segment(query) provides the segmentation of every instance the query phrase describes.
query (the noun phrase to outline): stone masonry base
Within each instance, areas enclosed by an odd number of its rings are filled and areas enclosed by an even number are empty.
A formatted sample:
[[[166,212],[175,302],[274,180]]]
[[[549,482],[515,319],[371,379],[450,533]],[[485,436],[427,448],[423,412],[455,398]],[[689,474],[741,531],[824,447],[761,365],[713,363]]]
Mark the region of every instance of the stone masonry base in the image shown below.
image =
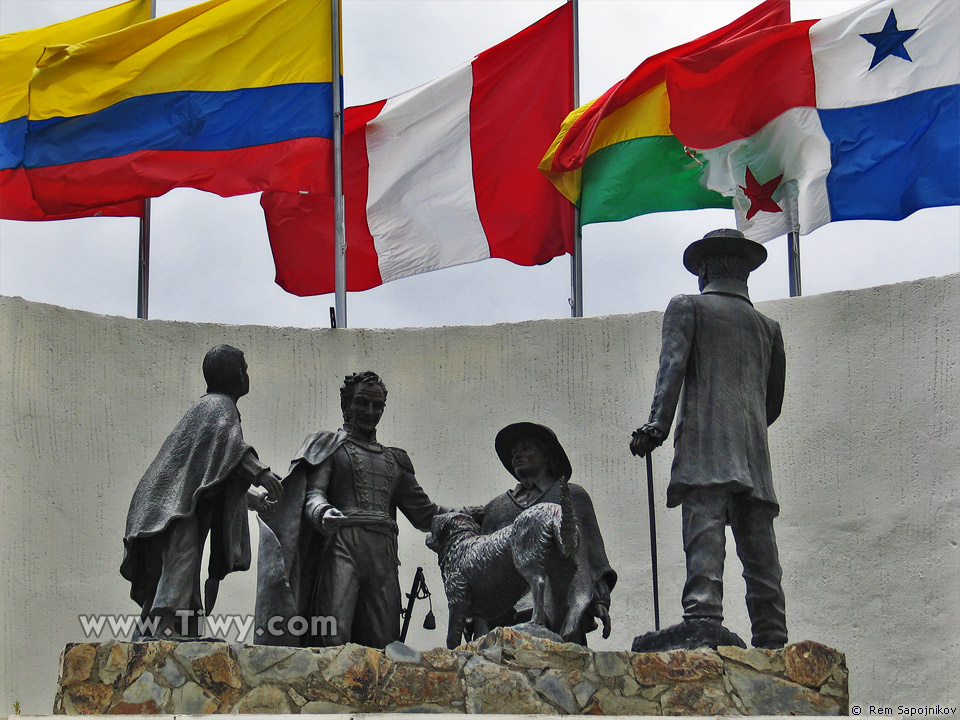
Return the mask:
[[[396,642],[383,651],[356,645],[311,649],[233,645],[213,642],[71,643],[62,652],[55,714],[160,714],[263,713],[290,714],[374,712],[504,714],[701,715],[848,715],[848,676],[843,653],[807,640],[776,651],[727,647],[711,650],[646,653],[591,651],[579,645],[554,643],[508,629],[500,629],[455,650],[436,649],[420,652]]]

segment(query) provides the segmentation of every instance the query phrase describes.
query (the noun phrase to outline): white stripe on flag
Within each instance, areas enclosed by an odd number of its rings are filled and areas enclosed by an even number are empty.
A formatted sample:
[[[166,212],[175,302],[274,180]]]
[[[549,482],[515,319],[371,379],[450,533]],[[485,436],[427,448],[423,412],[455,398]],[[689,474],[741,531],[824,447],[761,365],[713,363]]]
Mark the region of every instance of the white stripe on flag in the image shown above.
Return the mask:
[[[831,166],[829,141],[824,134],[816,108],[798,107],[787,111],[768,123],[753,136],[702,152],[708,160],[705,182],[707,187],[734,199],[738,228],[750,238],[762,242],[796,230],[805,234],[831,221],[826,181]],[[753,204],[740,188],[747,185],[745,177],[748,167],[761,185],[782,174],[783,178],[772,198],[780,208],[781,212],[759,211],[748,221],[745,217]]]
[[[366,140],[369,162],[367,220],[379,258],[380,273],[383,281],[489,258],[489,247],[477,210],[473,177],[470,138],[470,103],[472,92],[472,65],[467,63],[424,85],[388,100],[378,117],[367,125]]]
[[[871,4],[857,7],[845,13],[820,20],[810,28],[810,38],[817,89],[817,107],[821,109],[850,107],[880,102],[923,90],[955,84],[960,80],[960,45],[957,41],[957,29],[960,25],[960,3],[956,0],[877,0]],[[870,69],[876,48],[861,35],[880,31],[888,20],[893,9],[898,31],[917,30],[903,43],[910,60],[894,55],[888,56]]]

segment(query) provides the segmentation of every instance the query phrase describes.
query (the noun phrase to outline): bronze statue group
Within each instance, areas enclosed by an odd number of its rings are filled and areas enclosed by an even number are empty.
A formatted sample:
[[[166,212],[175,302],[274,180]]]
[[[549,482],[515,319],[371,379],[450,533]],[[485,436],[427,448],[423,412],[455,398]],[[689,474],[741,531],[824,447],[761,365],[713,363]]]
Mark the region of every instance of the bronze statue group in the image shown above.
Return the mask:
[[[243,440],[237,401],[250,390],[247,366],[241,350],[219,344],[202,360],[207,391],[173,430],[135,490],[127,518],[121,574],[131,583],[131,597],[141,608],[141,639],[190,640],[202,636],[202,617],[213,610],[219,582],[231,572],[251,567],[248,509],[257,511],[260,533],[257,574],[256,643],[327,647],[351,642],[382,649],[401,637],[397,510],[418,530],[430,533],[428,544],[437,551],[451,615],[446,644],[451,647],[500,626],[519,626],[555,639],[587,645],[587,634],[601,626],[603,638],[611,632],[610,602],[618,577],[608,563],[601,528],[587,490],[569,481],[574,470],[554,431],[534,422],[511,423],[496,435],[494,450],[517,486],[481,506],[455,509],[434,503],[418,482],[408,453],[379,443],[376,429],[386,407],[387,386],[374,371],[347,375],[340,392],[343,427],[307,435],[283,480],[260,462],[254,449]],[[687,576],[682,595],[683,622],[638,638],[634,649],[657,650],[723,643],[733,634],[721,626],[725,527],[730,525],[742,565],[754,647],[781,648],[787,640],[783,592],[773,522],[779,510],[773,487],[766,429],[780,414],[784,388],[785,356],[780,326],[754,309],[747,291],[747,276],[766,259],[766,249],[734,230],[712,231],[688,247],[682,262],[699,280],[701,294],[673,297],[664,315],[660,363],[649,421],[633,433],[629,451],[643,457],[665,441],[676,416],[673,462],[666,505],[680,507]],[[201,595],[201,555],[209,537],[208,575]]]

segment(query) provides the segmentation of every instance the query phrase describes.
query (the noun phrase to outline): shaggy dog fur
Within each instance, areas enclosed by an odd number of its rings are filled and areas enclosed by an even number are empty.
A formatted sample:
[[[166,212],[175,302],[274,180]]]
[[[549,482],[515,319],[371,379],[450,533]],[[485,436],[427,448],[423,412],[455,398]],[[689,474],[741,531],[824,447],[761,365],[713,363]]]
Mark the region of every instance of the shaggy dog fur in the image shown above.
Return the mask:
[[[467,618],[492,619],[508,611],[530,590],[533,601],[533,623],[545,626],[547,618],[545,598],[552,574],[573,561],[573,555],[579,541],[579,533],[568,489],[564,481],[563,504],[541,503],[524,510],[512,524],[489,535],[481,535],[478,524],[468,515],[461,513],[447,513],[434,518],[427,545],[437,553],[449,609],[447,647],[451,649],[459,646]]]

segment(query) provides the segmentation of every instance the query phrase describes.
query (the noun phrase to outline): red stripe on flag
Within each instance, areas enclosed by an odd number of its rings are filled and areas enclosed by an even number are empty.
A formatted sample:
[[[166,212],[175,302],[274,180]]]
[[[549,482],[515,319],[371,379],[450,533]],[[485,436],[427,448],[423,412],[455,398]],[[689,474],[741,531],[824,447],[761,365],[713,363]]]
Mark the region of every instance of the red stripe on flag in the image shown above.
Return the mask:
[[[473,173],[478,213],[489,244],[491,257],[500,257],[522,265],[538,264],[572,250],[573,226],[573,207],[537,169],[539,161],[573,103],[572,78],[572,11],[570,2],[504,42],[479,54],[472,64],[473,90],[470,106],[471,149],[473,158]]]
[[[47,214],[36,204],[24,168],[0,169],[0,218],[9,220],[30,221],[46,221],[72,219],[86,217],[140,217],[144,205],[141,200],[89,209],[73,213],[57,214]]]
[[[261,198],[276,269],[276,282],[287,292],[300,296],[324,294],[335,291],[335,245],[333,196],[329,195],[263,192]],[[378,115],[386,101],[380,101],[369,105],[347,108],[344,113],[343,171],[344,206],[347,249],[347,290],[352,291],[366,290],[381,284],[377,255],[366,217],[368,163],[365,134],[366,123]]]
[[[683,144],[699,149],[709,149],[752,135],[773,119],[793,107],[816,107],[816,90],[809,29],[817,20],[809,20],[760,31],[722,44],[673,63],[667,70],[667,85],[671,108],[671,131]]]
[[[666,66],[674,59],[697,53],[713,45],[769,27],[788,24],[790,20],[790,0],[766,0],[730,24],[682,45],[666,50],[645,60],[628,76],[608,90],[586,110],[569,130],[557,149],[551,169],[556,172],[563,172],[581,167],[586,159],[595,133],[602,119],[664,80]]]
[[[332,193],[332,142],[329,138],[308,137],[260,146],[224,151],[140,151],[122,156],[54,166],[27,169],[26,173],[38,205],[47,213],[69,213],[108,204],[161,195],[176,187],[193,187],[226,197],[260,191],[266,188],[279,188],[292,192],[302,189]]]

